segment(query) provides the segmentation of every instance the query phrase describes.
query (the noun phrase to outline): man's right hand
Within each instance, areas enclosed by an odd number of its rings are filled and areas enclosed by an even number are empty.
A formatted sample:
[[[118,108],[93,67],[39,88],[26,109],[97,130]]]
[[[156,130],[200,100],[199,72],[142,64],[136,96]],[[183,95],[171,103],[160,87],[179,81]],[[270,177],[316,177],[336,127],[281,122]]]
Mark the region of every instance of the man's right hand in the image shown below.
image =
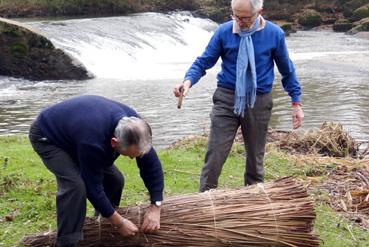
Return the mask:
[[[126,237],[133,236],[139,231],[138,227],[133,223],[129,220],[124,218],[116,211],[115,211],[112,216],[111,215],[108,219],[114,228],[118,230],[121,235]]]
[[[124,219],[124,223],[123,224],[118,230],[121,235],[127,237],[131,237],[136,235],[136,234],[139,230],[137,226],[129,220],[128,219]]]
[[[189,80],[185,80],[183,83],[179,84],[176,85],[173,91],[173,92],[175,96],[175,97],[179,97],[181,94],[182,91],[183,93],[184,98],[187,95],[190,88],[192,84],[193,83]]]

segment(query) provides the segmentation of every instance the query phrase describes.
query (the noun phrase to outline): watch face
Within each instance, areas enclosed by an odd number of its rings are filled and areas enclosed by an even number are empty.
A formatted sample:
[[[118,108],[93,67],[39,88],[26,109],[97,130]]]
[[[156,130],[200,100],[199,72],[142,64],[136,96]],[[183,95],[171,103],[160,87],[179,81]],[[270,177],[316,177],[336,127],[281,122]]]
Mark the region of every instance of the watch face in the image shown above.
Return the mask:
[[[156,201],[155,204],[157,206],[161,206],[162,202],[160,201]]]

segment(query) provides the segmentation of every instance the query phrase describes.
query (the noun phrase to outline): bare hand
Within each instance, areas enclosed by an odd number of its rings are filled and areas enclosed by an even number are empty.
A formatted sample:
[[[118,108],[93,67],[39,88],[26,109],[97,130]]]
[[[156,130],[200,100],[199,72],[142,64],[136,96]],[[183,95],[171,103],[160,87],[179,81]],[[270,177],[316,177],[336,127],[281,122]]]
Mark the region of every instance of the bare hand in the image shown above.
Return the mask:
[[[128,219],[124,219],[124,223],[123,224],[118,230],[121,235],[126,237],[135,236],[135,235],[139,230],[136,225],[129,220]]]
[[[179,97],[181,94],[182,91],[184,98],[187,95],[190,88],[192,84],[193,83],[189,80],[187,80],[180,84],[177,84],[174,89],[173,92],[175,96],[175,97]]]
[[[146,233],[151,233],[156,231],[160,229],[160,212],[161,208],[155,205],[150,205],[145,214],[143,223],[140,230]]]
[[[292,123],[293,129],[296,129],[302,126],[304,118],[304,114],[302,109],[301,106],[293,106],[292,113]]]
[[[129,220],[124,218],[116,211],[115,211],[112,216],[111,215],[108,219],[113,226],[117,229],[122,236],[127,236],[125,237],[132,236],[133,236],[139,231],[137,226],[134,224]]]

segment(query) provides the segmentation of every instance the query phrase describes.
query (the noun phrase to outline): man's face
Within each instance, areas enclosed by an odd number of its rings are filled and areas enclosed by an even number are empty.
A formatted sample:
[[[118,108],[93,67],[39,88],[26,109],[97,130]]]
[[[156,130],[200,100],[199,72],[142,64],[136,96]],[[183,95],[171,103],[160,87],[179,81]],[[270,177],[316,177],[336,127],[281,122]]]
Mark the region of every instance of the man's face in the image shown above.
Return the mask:
[[[136,145],[132,145],[127,148],[127,149],[123,151],[119,151],[120,154],[126,156],[130,157],[132,159],[143,155],[143,154],[140,150],[140,148]],[[112,148],[118,151],[119,147],[119,141],[116,139],[118,138],[113,137],[111,140],[111,144]]]
[[[122,152],[121,151],[121,155],[127,156],[131,158],[132,159],[143,155],[143,153],[142,153],[137,145],[131,145],[133,146],[129,146],[128,149],[127,149]]]
[[[255,12],[253,12],[250,1],[242,1],[238,0],[240,1],[236,1],[232,9],[233,13],[233,18],[237,23],[241,30],[250,29],[253,23],[254,23],[260,12],[261,11]]]

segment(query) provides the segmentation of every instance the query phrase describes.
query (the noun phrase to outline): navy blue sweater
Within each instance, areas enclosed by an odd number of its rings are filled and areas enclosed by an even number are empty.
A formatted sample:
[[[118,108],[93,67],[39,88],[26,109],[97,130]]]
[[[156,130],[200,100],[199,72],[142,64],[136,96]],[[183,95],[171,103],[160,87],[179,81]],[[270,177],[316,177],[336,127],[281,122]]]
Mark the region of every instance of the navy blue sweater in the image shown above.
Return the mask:
[[[125,105],[99,96],[79,96],[62,102],[44,109],[40,114],[37,120],[39,126],[42,132],[50,141],[70,154],[80,167],[81,175],[85,183],[87,193],[87,197],[94,207],[97,210],[105,217],[109,217],[114,213],[114,209],[105,194],[103,186],[103,172],[104,168],[112,165],[115,160],[119,157],[111,146],[111,139],[114,135],[115,128],[120,119],[125,116],[129,117],[132,116],[139,117],[137,113],[132,109]],[[150,194],[151,201],[161,201],[163,198],[163,190],[164,186],[162,166],[155,150],[152,148],[149,152],[140,158],[136,158],[137,164],[140,170],[140,174]]]

